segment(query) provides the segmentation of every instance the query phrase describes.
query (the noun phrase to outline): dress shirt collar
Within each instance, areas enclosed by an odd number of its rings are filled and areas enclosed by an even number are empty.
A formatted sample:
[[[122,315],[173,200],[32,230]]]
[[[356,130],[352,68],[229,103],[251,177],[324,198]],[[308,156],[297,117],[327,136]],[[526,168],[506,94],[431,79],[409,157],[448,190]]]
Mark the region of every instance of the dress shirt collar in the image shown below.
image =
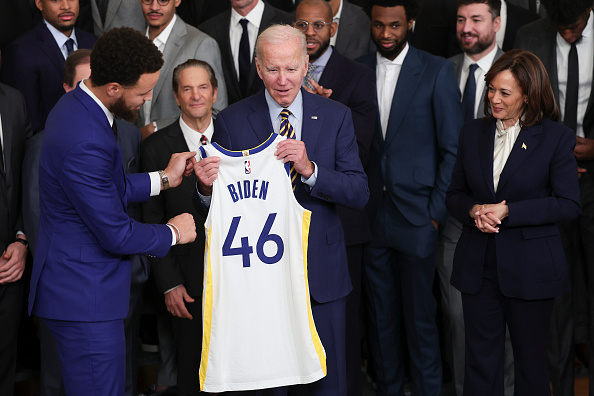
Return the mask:
[[[87,94],[98,104],[105,114],[109,123],[110,126],[113,126],[114,118],[114,116],[112,112],[108,110],[101,100],[99,100],[91,90],[86,86],[85,81],[87,81],[87,79],[83,79],[79,84],[80,88]]]
[[[327,49],[319,58],[315,60],[315,61],[311,63],[317,66],[324,68],[327,64],[328,60],[329,60],[333,50],[332,46],[329,45]]]
[[[231,12],[231,17],[230,26],[232,27],[238,25],[240,20],[244,18],[248,20],[248,21],[259,29],[264,10],[264,5],[263,1],[259,0],[254,8],[244,17],[239,14],[232,7]]]
[[[384,57],[378,52],[376,54],[377,64],[380,65],[384,64],[385,65],[395,65],[402,66],[402,65],[407,54],[409,49],[409,45],[406,42],[405,46],[400,53],[394,60],[390,60]]]
[[[301,124],[303,117],[303,99],[301,89],[292,104],[287,108],[291,113],[291,115],[297,119]],[[280,113],[284,108],[275,101],[270,95],[266,89],[265,92],[265,98],[269,109],[271,122],[280,117]]]
[[[170,22],[165,28],[153,41],[153,42],[158,48],[162,53],[163,51],[164,47],[172,31],[172,30],[177,18],[177,17],[176,13],[174,15]],[[149,27],[147,27],[146,34],[147,39],[149,36]]]
[[[75,32],[75,28],[73,28],[70,36],[67,36],[44,19],[43,21],[52,35],[60,49],[63,47],[67,40],[72,39],[75,44],[75,48],[78,48],[78,44]]]
[[[179,124],[185,139],[188,144],[189,150],[194,151],[198,147],[202,145],[200,141],[201,136],[204,135],[208,139],[208,143],[211,143],[214,130],[214,126],[212,117],[209,124],[204,133],[199,133],[201,132],[195,130],[186,124],[181,115],[179,119]]]
[[[341,16],[343,8],[343,0],[340,0],[340,4],[337,12],[336,15],[333,16],[333,22],[335,22],[339,23]]]
[[[497,44],[501,49],[503,46],[508,19],[507,16],[508,14],[506,1],[505,0],[501,0],[500,17],[500,29],[496,34],[496,40]]]
[[[464,60],[463,69],[468,72],[468,70],[471,64],[476,63],[481,70],[485,73],[489,71],[494,61],[497,52],[499,47],[497,45],[486,55],[477,61],[472,60],[465,52],[464,56]]]

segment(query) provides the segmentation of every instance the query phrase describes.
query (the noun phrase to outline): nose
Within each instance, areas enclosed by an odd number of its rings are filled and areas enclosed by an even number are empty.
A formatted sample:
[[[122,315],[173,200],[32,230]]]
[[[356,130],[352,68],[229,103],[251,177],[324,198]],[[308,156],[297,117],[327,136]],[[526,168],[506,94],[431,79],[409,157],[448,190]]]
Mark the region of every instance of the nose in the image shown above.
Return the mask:
[[[60,3],[60,9],[65,10],[70,9],[70,2],[67,0],[61,0]]]
[[[193,88],[191,92],[191,99],[194,100],[198,100],[200,97],[199,92],[200,94],[199,89],[195,88]]]
[[[316,33],[313,27],[313,24],[311,23],[309,23],[305,32],[303,33],[308,36],[312,36]]]
[[[153,94],[153,90],[151,90],[144,96],[143,100],[145,101],[152,100]]]
[[[283,70],[280,70],[278,74],[277,81],[278,84],[281,85],[281,86],[286,84],[287,82],[287,72]]]
[[[153,0],[150,6],[150,10],[155,11],[160,9],[160,7],[157,0]]]
[[[391,35],[390,31],[388,26],[384,26],[383,28],[382,26],[381,35],[379,35],[383,38],[389,38]]]
[[[469,20],[465,20],[467,21],[462,22],[462,31],[465,33],[467,33],[471,31],[472,29],[472,22]]]

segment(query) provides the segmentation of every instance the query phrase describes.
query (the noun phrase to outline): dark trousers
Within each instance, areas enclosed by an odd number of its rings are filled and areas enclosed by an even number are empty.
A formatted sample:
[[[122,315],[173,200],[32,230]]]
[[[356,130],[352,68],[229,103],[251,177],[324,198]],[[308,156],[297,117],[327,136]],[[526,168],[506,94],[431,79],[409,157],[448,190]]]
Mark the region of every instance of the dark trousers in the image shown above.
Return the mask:
[[[17,338],[21,313],[21,309],[24,296],[24,285],[23,278],[17,281],[7,284],[0,285],[0,387],[0,395],[12,396],[14,391],[14,387],[16,366]]]
[[[514,392],[515,396],[550,396],[547,351],[553,299],[531,300],[523,300],[504,296],[501,292],[497,272],[495,242],[495,238],[489,238],[485,256],[482,285],[478,293],[473,295],[462,293],[466,343],[464,396],[500,396],[504,394],[504,357],[506,326],[508,326],[513,350],[514,360],[515,383]]]
[[[346,299],[346,354],[347,376],[347,396],[360,396],[362,392],[361,375],[361,333],[360,329],[361,323],[360,315],[361,297],[361,270],[363,250],[363,245],[360,244],[356,245],[347,246],[347,255],[350,273],[353,289]]]

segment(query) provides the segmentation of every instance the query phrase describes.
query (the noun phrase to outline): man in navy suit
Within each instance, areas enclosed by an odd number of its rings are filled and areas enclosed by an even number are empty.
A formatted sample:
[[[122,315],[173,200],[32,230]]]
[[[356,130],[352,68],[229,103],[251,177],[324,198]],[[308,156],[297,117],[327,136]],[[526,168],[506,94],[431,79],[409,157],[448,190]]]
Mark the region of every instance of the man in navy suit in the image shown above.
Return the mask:
[[[92,48],[97,38],[93,35],[74,27],[79,11],[78,0],[65,1],[38,0],[34,1],[41,12],[43,19],[37,26],[10,44],[3,52],[2,79],[5,83],[14,87],[21,91],[25,98],[28,112],[34,134],[43,129],[48,115],[51,110],[64,93],[62,86],[65,60],[71,52],[80,48]]]
[[[301,32],[289,26],[275,25],[261,33],[256,44],[256,63],[258,73],[266,89],[224,110],[216,117],[213,141],[228,149],[239,150],[256,147],[274,133],[279,133],[282,109],[289,109],[289,122],[295,131],[296,137],[279,143],[276,155],[293,165],[297,173],[295,189],[295,196],[301,205],[312,212],[308,252],[308,268],[313,317],[327,356],[327,377],[304,387],[308,395],[346,395],[345,336],[345,299],[351,289],[343,229],[336,211],[337,204],[361,210],[368,200],[367,179],[359,159],[350,110],[342,104],[311,94],[300,88],[306,74],[308,57],[305,38]],[[199,181],[199,189],[202,201],[208,201],[218,170],[218,157],[209,157],[198,162],[195,168]],[[286,388],[267,391],[276,394],[287,394]]]
[[[403,339],[407,339],[413,393],[421,395],[439,395],[441,387],[441,367],[438,334],[435,322],[436,304],[432,291],[435,269],[435,252],[438,224],[445,224],[448,217],[444,199],[454,164],[459,130],[462,124],[462,111],[456,77],[452,64],[446,60],[415,49],[407,43],[407,32],[412,26],[418,7],[416,0],[385,0],[376,2],[372,9],[372,35],[378,51],[359,59],[377,72],[379,117],[367,168],[371,197],[368,207],[372,228],[372,240],[365,248],[363,269],[364,283],[369,302],[371,356],[377,376],[378,394],[399,394],[403,392],[405,364]]]
[[[367,163],[374,130],[377,110],[376,100],[375,76],[372,70],[343,56],[338,50],[330,45],[331,38],[336,34],[336,24],[333,20],[331,4],[324,0],[303,0],[297,8],[294,26],[303,31],[306,36],[309,59],[308,69],[313,69],[313,73],[307,75],[304,80],[304,85],[308,91],[329,98],[345,105],[351,110],[354,128],[359,150],[359,155],[364,168]],[[359,308],[361,296],[361,268],[363,244],[369,241],[371,236],[368,219],[364,210],[356,210],[342,206],[337,206],[338,212],[344,231],[350,273],[353,289],[347,298],[347,319],[346,346],[348,389],[348,394],[361,394],[360,369],[361,365],[359,319]]]
[[[175,154],[166,169],[157,173],[126,175],[118,142],[119,136],[114,117],[130,118],[151,94],[163,63],[161,53],[146,37],[130,28],[112,29],[101,37],[91,55],[91,77],[61,99],[49,115],[44,133],[40,163],[40,224],[29,298],[29,312],[38,316],[54,337],[60,358],[66,395],[98,394],[120,396],[124,394],[125,360],[124,320],[128,311],[131,274],[129,256],[135,254],[165,255],[172,245],[191,242],[196,236],[193,218],[188,213],[177,216],[166,225],[143,224],[131,219],[126,212],[127,202],[139,202],[179,184],[187,168],[191,172],[191,162],[187,162],[195,153]]]

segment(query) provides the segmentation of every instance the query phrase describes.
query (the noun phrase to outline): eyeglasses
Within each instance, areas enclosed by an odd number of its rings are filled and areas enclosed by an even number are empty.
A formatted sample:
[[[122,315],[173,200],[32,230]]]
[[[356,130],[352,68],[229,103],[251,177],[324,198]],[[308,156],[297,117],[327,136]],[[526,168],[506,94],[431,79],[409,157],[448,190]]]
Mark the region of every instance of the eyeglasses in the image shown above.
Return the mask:
[[[326,26],[331,24],[333,22],[316,21],[311,23],[304,20],[299,20],[294,23],[294,27],[298,29],[303,32],[305,32],[308,30],[308,26],[311,24],[314,31],[318,32],[324,29]]]
[[[159,5],[162,6],[166,6],[169,4],[170,0],[156,0]],[[155,0],[142,0],[142,3],[145,5],[152,5]]]

